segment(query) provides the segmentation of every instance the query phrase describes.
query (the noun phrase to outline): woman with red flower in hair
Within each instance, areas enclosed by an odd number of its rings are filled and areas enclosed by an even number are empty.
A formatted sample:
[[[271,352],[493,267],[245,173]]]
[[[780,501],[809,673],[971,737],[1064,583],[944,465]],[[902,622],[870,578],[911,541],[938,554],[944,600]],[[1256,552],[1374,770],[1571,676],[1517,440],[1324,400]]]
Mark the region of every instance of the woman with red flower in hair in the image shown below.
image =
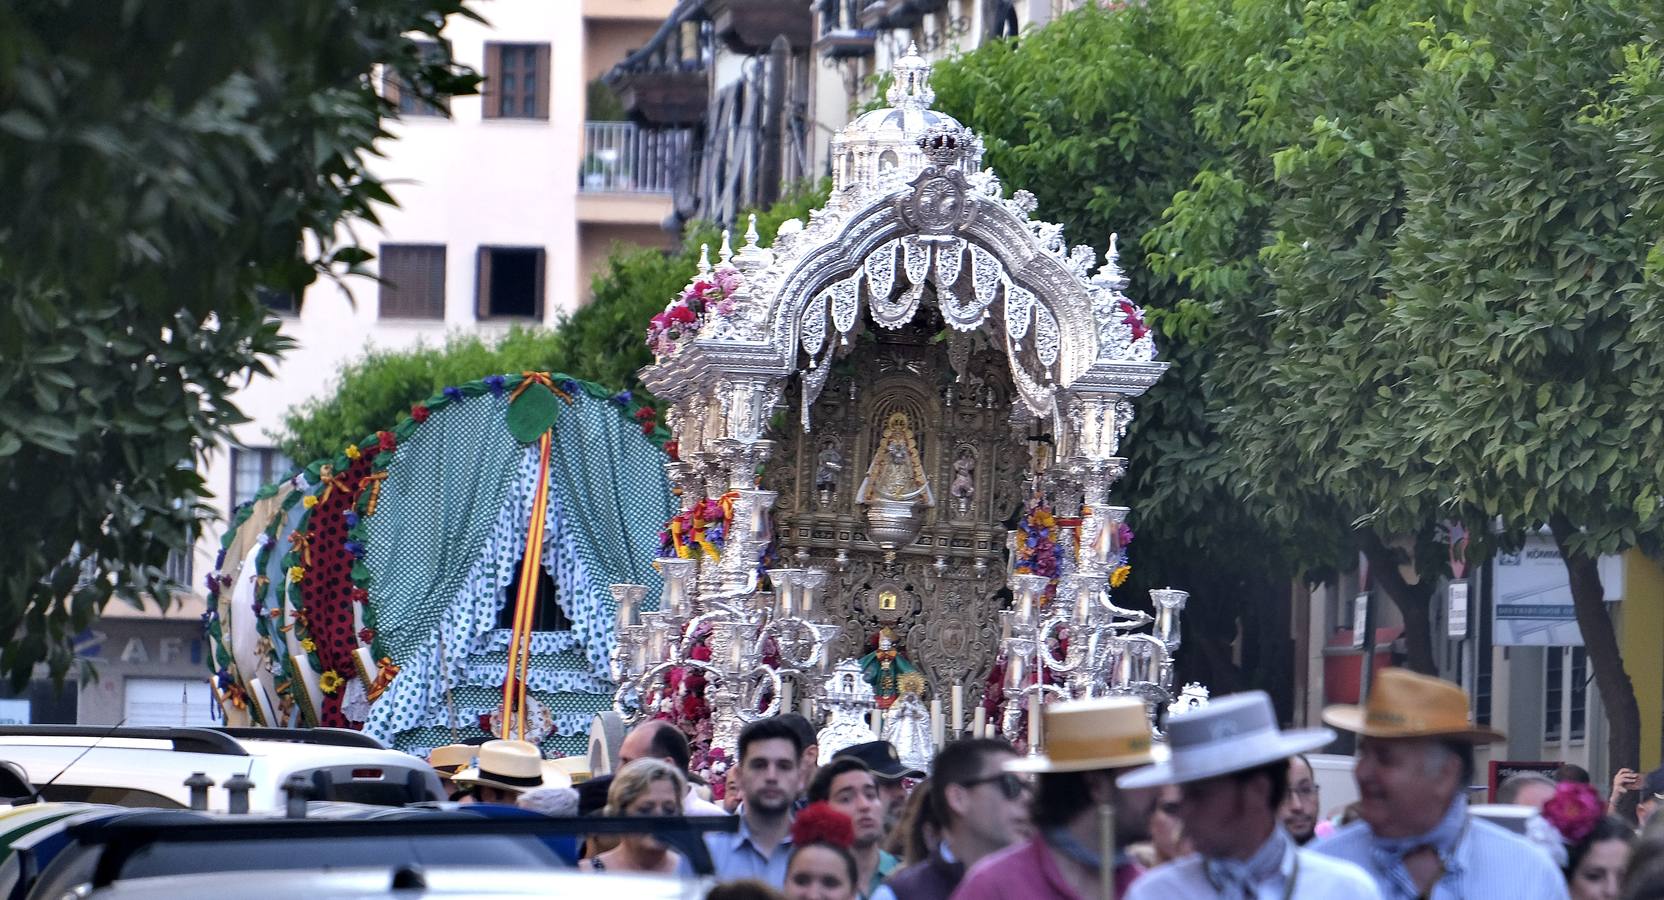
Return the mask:
[[[1542,807],[1541,814],[1559,833],[1566,850],[1562,867],[1572,900],[1614,900],[1618,898],[1633,846],[1635,832],[1620,820],[1605,814],[1605,803],[1596,790],[1588,784],[1564,781],[1558,785],[1554,794]]]
[[[855,841],[852,819],[823,801],[809,804],[797,814],[792,827],[793,850],[788,865],[784,891],[788,900],[856,900],[857,863],[850,849]]]

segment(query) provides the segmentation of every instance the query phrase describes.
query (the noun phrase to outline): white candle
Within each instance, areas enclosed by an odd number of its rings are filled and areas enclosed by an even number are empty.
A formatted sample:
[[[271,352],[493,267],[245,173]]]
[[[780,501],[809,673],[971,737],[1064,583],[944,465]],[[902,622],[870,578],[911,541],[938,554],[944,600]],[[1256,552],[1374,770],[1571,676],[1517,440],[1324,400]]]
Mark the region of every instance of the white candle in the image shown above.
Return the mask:
[[[1035,752],[1040,745],[1041,737],[1040,715],[1041,705],[1040,697],[1038,692],[1030,697],[1028,728],[1028,748],[1030,753]]]
[[[979,738],[988,736],[985,722],[986,712],[983,706],[979,705],[973,709],[973,718],[972,733],[974,737]]]
[[[949,731],[954,739],[959,739],[964,727],[963,708],[964,691],[962,683],[955,683],[952,688],[951,699],[951,715]]]
[[[800,713],[813,724],[814,720],[813,711],[813,703],[812,699],[808,697],[804,697],[800,702]]]
[[[781,686],[778,708],[779,712],[783,713],[791,711],[793,698],[793,687],[791,681],[782,681]]]
[[[944,744],[944,725],[941,701],[937,699],[931,699],[930,706],[931,726],[934,744],[939,748]]]
[[[876,708],[870,712],[870,726],[873,732],[881,738],[882,736],[882,711]]]

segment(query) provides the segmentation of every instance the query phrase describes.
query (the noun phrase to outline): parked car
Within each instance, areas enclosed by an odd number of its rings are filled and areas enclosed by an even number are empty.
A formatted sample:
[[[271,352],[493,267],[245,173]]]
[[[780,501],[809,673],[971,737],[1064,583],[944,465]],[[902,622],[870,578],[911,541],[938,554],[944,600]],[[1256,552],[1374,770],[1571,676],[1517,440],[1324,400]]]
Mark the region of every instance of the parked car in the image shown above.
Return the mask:
[[[457,867],[396,870],[390,873],[386,866],[321,872],[270,871],[162,877],[120,882],[92,890],[86,897],[108,900],[218,900],[231,895],[241,900],[287,900],[298,895],[356,900],[360,898],[451,897],[490,898],[586,898],[604,892],[608,900],[700,900],[709,888],[703,881],[625,873],[590,874],[573,871],[549,872]]]
[[[185,781],[200,772],[211,782],[206,793],[207,809],[233,809],[227,783],[238,774],[250,781],[247,794],[249,810],[270,812],[284,807],[291,778],[304,783],[309,799],[395,806],[443,797],[438,777],[422,759],[390,749],[366,734],[342,729],[139,728],[34,725],[0,727],[0,760],[15,764],[35,787],[37,797],[47,801],[101,803],[129,807],[188,808],[192,794]]]
[[[241,900],[267,896],[398,896],[412,892],[518,896],[530,892],[553,897],[551,878],[577,873],[551,846],[551,838],[598,832],[649,831],[674,845],[691,849],[694,870],[708,874],[712,868],[699,833],[738,827],[732,817],[613,818],[483,817],[472,811],[409,809],[369,812],[362,818],[284,818],[262,815],[230,815],[178,810],[128,810],[70,824],[49,855],[23,846],[0,866],[0,890],[8,866],[19,875],[5,900],[61,900],[91,896],[137,897],[236,896]],[[692,897],[677,879],[645,879],[629,897]]]

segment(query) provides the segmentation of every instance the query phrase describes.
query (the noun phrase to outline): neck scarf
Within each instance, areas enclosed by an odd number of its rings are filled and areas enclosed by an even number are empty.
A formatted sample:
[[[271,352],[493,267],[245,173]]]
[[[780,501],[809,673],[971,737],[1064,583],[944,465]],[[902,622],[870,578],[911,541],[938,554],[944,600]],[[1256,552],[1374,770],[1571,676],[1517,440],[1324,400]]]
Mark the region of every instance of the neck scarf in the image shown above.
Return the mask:
[[[1283,874],[1286,860],[1293,847],[1292,840],[1280,825],[1275,825],[1268,839],[1246,860],[1219,858],[1206,858],[1203,863],[1204,873],[1221,898],[1252,900],[1256,895],[1257,886]]]
[[[1425,833],[1401,838],[1387,838],[1371,835],[1371,851],[1374,864],[1404,896],[1416,897],[1421,894],[1403,861],[1406,856],[1422,848],[1431,848],[1437,853],[1447,874],[1457,871],[1453,855],[1465,832],[1467,821],[1467,800],[1458,794],[1441,820]]]

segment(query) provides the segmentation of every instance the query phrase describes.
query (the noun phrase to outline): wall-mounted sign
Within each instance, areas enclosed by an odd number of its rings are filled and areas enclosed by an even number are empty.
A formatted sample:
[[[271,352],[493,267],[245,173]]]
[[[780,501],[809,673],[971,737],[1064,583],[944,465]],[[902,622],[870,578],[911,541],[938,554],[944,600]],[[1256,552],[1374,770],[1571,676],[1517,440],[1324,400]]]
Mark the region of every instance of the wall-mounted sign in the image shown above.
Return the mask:
[[[1450,639],[1463,640],[1469,636],[1469,582],[1460,579],[1452,581],[1448,584],[1448,603],[1447,634]]]
[[[1352,646],[1354,650],[1362,650],[1365,646],[1369,621],[1368,613],[1370,596],[1368,592],[1358,594],[1354,601],[1353,622],[1353,641]]]

